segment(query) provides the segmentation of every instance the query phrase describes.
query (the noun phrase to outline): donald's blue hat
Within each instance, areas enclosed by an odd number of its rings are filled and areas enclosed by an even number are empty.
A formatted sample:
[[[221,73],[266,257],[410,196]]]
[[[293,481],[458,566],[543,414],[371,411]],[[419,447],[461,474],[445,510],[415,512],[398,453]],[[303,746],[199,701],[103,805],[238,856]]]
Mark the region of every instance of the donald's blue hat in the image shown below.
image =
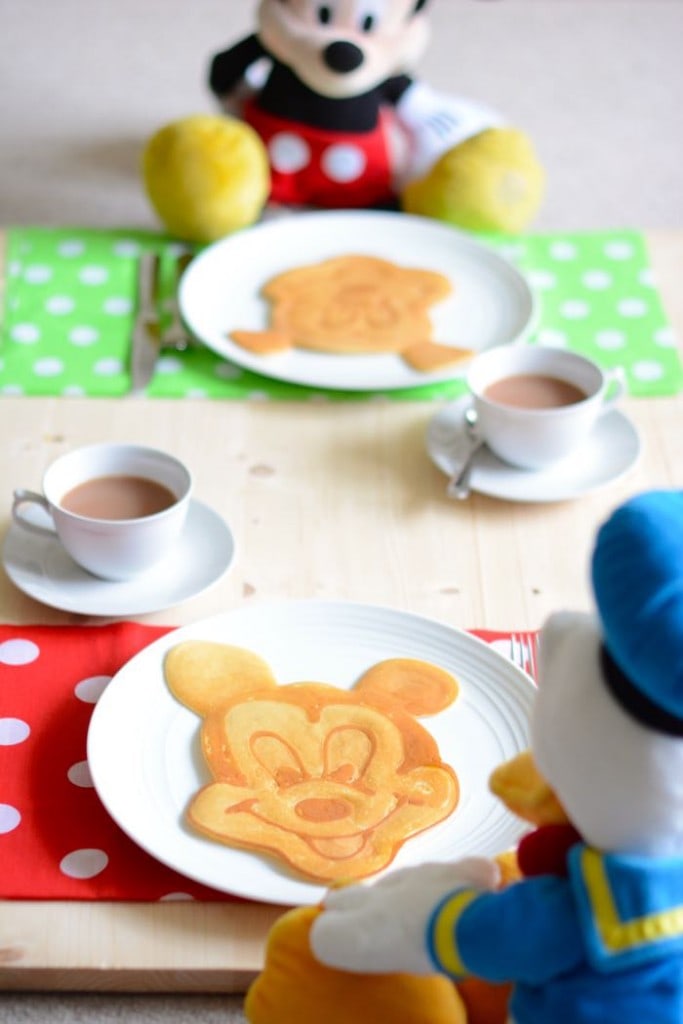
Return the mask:
[[[642,723],[674,735],[683,736],[683,491],[653,491],[638,495],[618,508],[598,531],[592,559],[592,582],[604,638],[603,666],[606,682],[619,702]]]

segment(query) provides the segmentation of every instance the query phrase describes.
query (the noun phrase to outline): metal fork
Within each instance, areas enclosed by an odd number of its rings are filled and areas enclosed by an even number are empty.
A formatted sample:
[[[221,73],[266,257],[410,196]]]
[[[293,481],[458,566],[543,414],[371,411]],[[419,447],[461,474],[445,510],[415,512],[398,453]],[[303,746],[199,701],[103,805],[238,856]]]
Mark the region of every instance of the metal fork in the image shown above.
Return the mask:
[[[192,253],[183,253],[177,257],[175,267],[176,274],[172,292],[165,305],[171,316],[171,320],[169,324],[164,330],[161,337],[161,348],[182,351],[186,350],[192,343],[192,339],[183,322],[178,301],[178,285],[181,277],[192,258]]]
[[[537,677],[537,652],[536,647],[537,643],[535,634],[531,633],[526,633],[522,634],[511,634],[509,656],[510,660],[519,667],[535,681]]]

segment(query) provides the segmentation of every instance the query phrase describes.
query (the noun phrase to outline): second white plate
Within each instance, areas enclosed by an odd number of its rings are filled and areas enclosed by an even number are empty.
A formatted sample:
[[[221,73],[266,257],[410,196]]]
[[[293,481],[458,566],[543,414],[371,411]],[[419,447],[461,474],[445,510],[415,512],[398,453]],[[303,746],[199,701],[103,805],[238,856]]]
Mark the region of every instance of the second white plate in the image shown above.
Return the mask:
[[[391,869],[432,860],[445,861],[471,854],[492,855],[515,844],[525,828],[487,789],[492,768],[527,748],[534,687],[527,676],[484,642],[447,625],[392,609],[341,602],[297,601],[270,605],[250,605],[171,632],[140,652],[114,677],[96,705],[88,736],[88,761],[96,790],[110,814],[123,830],[152,856],[190,878],[220,890],[252,899],[288,905],[316,903],[325,889],[294,876],[272,859],[215,842],[192,831],[185,823],[185,810],[193,795],[210,779],[198,748],[199,718],[173,698],[164,681],[163,660],[170,647],[189,638],[224,642],[248,648],[267,660],[280,684],[313,679],[348,690],[370,665],[389,657],[413,657],[437,664],[456,675],[462,688],[458,700],[447,710],[419,721],[436,737],[443,758],[456,770],[462,791],[459,805],[449,819],[406,842]]]
[[[479,350],[520,340],[529,332],[535,317],[535,300],[527,280],[509,261],[457,229],[429,219],[404,214],[372,211],[327,211],[296,214],[263,223],[228,237],[205,249],[190,265],[181,282],[179,300],[183,317],[191,331],[214,352],[245,368],[276,379],[308,386],[347,390],[385,390],[419,386],[463,375],[464,365],[429,374],[415,372],[396,354],[368,355],[335,355],[295,349],[278,355],[255,356],[233,342],[228,335],[235,329],[261,330],[268,325],[269,309],[259,290],[274,275],[296,267],[344,254],[365,254],[387,259],[399,264],[443,273],[453,282],[453,295],[432,309],[433,340]]]

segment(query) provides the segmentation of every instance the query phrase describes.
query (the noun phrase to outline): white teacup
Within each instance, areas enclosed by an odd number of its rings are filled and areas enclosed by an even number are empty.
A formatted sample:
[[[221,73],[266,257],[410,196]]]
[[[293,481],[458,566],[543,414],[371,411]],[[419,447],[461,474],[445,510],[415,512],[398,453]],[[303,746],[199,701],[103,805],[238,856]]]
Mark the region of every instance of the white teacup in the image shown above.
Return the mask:
[[[56,536],[76,563],[96,576],[108,580],[127,580],[140,574],[166,557],[183,529],[192,491],[192,474],[179,460],[162,451],[134,444],[103,443],[77,449],[60,457],[49,466],[43,477],[41,493],[23,489],[15,490],[12,511],[13,518],[21,527],[43,536]],[[29,511],[31,505],[40,507],[53,524],[42,526]]]
[[[511,465],[526,469],[543,469],[569,455],[587,440],[598,418],[611,408],[625,394],[625,378],[621,368],[605,371],[589,359],[566,350],[537,346],[508,345],[490,349],[474,357],[466,378],[477,416],[477,431],[494,454]]]

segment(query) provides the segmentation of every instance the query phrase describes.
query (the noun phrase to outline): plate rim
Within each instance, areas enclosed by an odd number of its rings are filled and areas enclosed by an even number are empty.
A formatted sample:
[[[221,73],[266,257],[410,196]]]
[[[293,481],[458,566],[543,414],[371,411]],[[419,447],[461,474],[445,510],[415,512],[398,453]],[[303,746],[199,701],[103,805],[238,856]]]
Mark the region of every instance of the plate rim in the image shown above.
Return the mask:
[[[288,213],[284,216],[268,219],[217,240],[206,247],[193,259],[182,276],[178,291],[178,300],[183,320],[199,341],[218,356],[240,368],[278,382],[319,390],[349,392],[389,392],[424,388],[459,379],[464,373],[466,362],[431,373],[420,373],[407,367],[402,368],[407,375],[406,380],[371,383],[348,381],[340,384],[324,374],[317,380],[301,379],[300,374],[282,369],[238,347],[227,338],[220,345],[197,330],[195,317],[188,313],[188,295],[204,265],[226,250],[230,251],[247,237],[281,231],[301,232],[303,219],[323,224],[338,220],[389,223],[395,228],[411,233],[417,231],[443,237],[451,236],[457,246],[496,266],[513,284],[515,291],[524,297],[526,316],[522,325],[509,340],[495,344],[521,344],[536,327],[540,311],[540,300],[528,277],[506,256],[454,225],[432,218],[394,211],[393,210],[310,210]],[[391,359],[394,367],[395,353],[352,357],[321,353],[307,353],[326,360],[343,359],[348,366],[348,359]]]
[[[530,734],[530,714],[536,687],[530,677],[496,650],[486,641],[465,630],[440,620],[391,606],[339,599],[302,598],[289,600],[266,600],[234,608],[178,627],[153,641],[130,659],[113,677],[94,708],[87,734],[87,755],[95,790],[104,807],[122,831],[153,858],[192,881],[225,893],[259,902],[287,905],[318,902],[326,887],[285,874],[277,877],[277,863],[274,868],[277,879],[273,890],[261,896],[251,889],[217,884],[198,868],[189,871],[170,855],[161,856],[156,848],[133,833],[110,803],[111,793],[101,781],[100,760],[95,747],[98,731],[106,727],[109,704],[116,699],[116,688],[139,664],[164,653],[176,643],[188,638],[195,639],[227,621],[239,623],[240,617],[267,616],[273,609],[296,615],[301,608],[332,615],[338,609],[360,615],[370,612],[403,623],[410,622],[448,638],[448,642],[469,647],[499,672],[508,689],[515,693],[520,711],[526,714],[526,729]],[[510,818],[510,834],[519,837],[529,826],[503,808],[503,813]],[[229,853],[261,859],[260,853],[226,847]],[[194,833],[192,839],[221,847],[216,842]],[[157,683],[149,682],[146,686],[155,687]],[[158,675],[162,685],[164,676]]]

